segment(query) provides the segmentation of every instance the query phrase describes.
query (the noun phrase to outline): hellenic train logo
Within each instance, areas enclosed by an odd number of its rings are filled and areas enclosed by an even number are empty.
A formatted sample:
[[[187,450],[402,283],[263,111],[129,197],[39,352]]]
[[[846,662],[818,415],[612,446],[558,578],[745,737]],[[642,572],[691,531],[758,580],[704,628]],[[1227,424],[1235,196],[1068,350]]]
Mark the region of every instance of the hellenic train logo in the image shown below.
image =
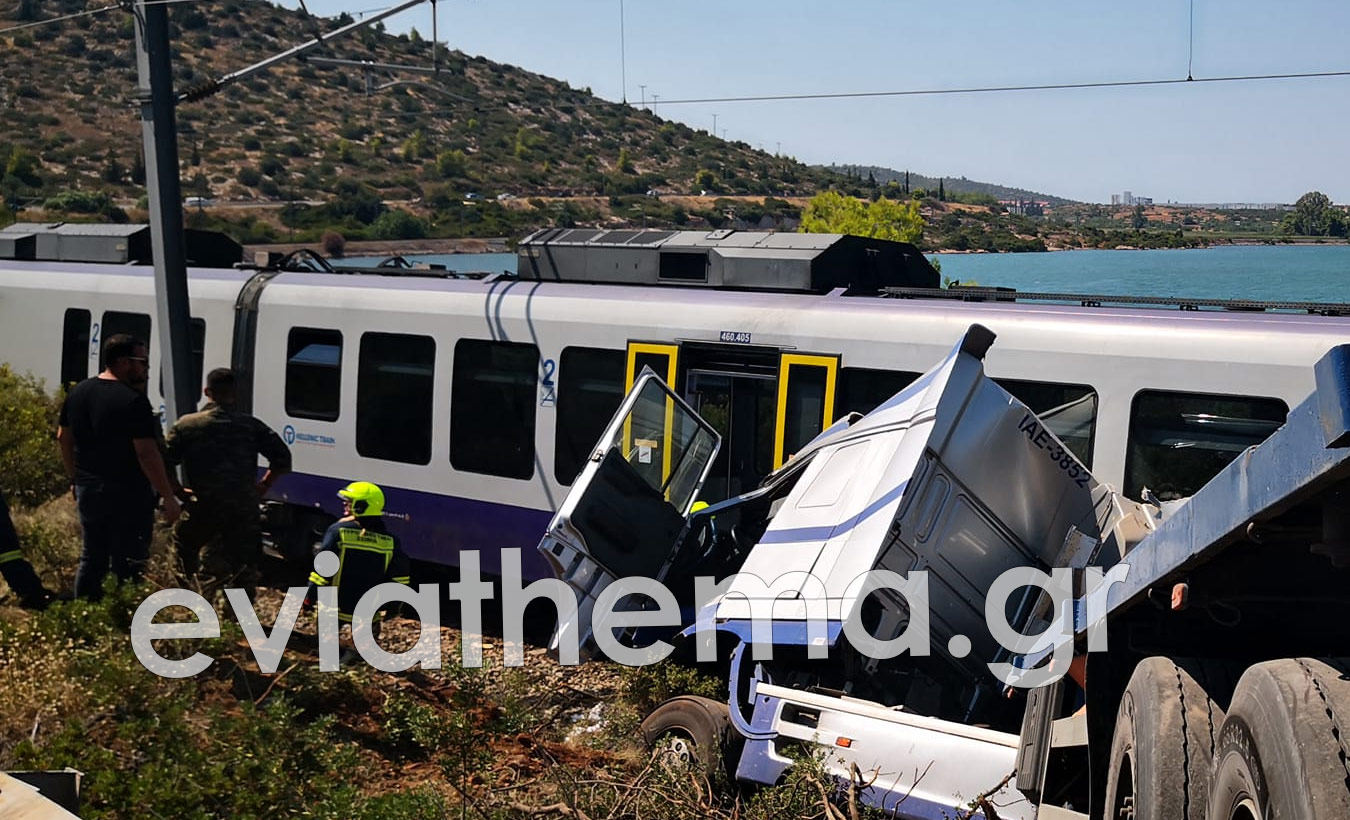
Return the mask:
[[[330,436],[304,432],[299,432],[291,425],[286,425],[282,431],[283,438],[287,445],[298,444],[333,448],[336,444],[336,439]]]

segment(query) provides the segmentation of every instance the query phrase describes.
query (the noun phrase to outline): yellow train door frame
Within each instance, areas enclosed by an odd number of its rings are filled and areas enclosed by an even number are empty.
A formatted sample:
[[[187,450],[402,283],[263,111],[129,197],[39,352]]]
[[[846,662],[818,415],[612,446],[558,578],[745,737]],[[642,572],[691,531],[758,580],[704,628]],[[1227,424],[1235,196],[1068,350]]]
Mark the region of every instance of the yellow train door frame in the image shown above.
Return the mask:
[[[626,362],[625,393],[630,392],[641,370],[639,362],[646,366],[650,366],[672,391],[678,391],[677,384],[679,345],[670,343],[630,341],[627,343]],[[666,404],[663,440],[660,444],[662,464],[662,485],[671,480],[673,427],[676,408],[673,400],[668,399]],[[625,422],[624,443],[625,451],[637,444],[632,440],[631,427]],[[665,359],[664,367],[656,366],[661,358]],[[654,364],[652,359],[658,359]]]
[[[639,357],[663,357],[667,360],[664,368],[656,367],[652,368],[666,383],[673,391],[677,390],[676,382],[679,349],[679,345],[670,343],[628,341],[627,346],[625,392],[631,391],[634,383],[641,370],[637,365]],[[650,360],[643,363],[650,365]]]
[[[840,359],[839,355],[822,354],[786,353],[780,355],[779,366],[773,460],[773,469],[779,469],[790,454],[786,452],[785,441],[787,430],[787,415],[790,390],[794,377],[814,369],[824,370],[824,384],[820,431],[826,429],[833,421],[834,406]]]

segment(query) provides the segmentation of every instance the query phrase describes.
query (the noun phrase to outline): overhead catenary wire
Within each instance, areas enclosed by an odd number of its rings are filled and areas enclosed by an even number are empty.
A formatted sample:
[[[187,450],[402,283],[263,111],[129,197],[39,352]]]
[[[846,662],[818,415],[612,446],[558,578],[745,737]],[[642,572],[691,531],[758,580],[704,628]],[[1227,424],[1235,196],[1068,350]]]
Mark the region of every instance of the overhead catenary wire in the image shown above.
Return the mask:
[[[843,92],[803,93],[662,99],[662,105],[800,101],[973,94],[1140,87],[1151,87],[1208,83],[1222,83],[1350,77],[1350,70],[1309,72],[1176,78],[999,86],[984,86],[938,89],[919,89]],[[556,102],[553,107],[561,109],[577,109],[600,108],[625,105],[620,102],[599,100],[592,102]],[[416,112],[400,112],[395,114],[420,116],[455,113],[455,109],[441,109]]]
[[[1215,83],[1343,77],[1350,76],[1350,70],[1326,71],[1191,78],[1177,78],[996,86],[962,87],[958,88],[808,93],[662,99],[663,105],[790,101],[947,95],[1065,90],[1162,86],[1195,83]],[[617,103],[600,103],[610,105]]]
[[[112,4],[108,5],[52,18],[47,18],[42,20],[32,21],[0,29],[0,34],[56,23],[93,15],[120,8],[120,4]]]
[[[51,24],[94,15],[128,6],[120,2],[107,5],[56,17],[35,21],[31,21],[0,29],[0,34]],[[170,5],[197,2],[203,2],[207,0],[147,0],[144,5]]]

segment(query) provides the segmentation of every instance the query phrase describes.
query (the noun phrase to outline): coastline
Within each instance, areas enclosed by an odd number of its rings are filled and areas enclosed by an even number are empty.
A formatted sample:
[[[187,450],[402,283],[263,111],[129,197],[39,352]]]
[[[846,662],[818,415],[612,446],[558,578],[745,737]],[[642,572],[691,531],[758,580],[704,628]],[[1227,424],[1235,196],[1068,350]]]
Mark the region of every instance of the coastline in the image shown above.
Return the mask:
[[[923,251],[925,254],[946,255],[990,255],[1028,253],[1032,254],[1043,253],[1097,250],[1137,250],[1141,251],[1162,250],[1200,250],[1228,246],[1254,247],[1259,246],[1284,247],[1303,246],[1313,247],[1324,246],[1343,246],[1350,245],[1350,237],[1282,237],[1275,239],[1235,238],[1223,238],[1207,239],[1203,244],[1171,248],[1167,247],[1144,247],[1132,245],[1120,245],[1113,247],[1077,247],[1058,245],[1047,245],[1043,251],[991,251],[984,249],[939,249]]]

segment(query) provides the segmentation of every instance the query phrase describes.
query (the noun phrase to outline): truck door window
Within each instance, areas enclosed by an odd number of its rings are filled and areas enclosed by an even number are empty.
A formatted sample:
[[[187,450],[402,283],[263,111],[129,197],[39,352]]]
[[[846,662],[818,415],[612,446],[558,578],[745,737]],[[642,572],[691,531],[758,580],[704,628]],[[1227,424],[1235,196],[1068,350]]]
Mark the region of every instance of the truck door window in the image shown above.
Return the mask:
[[[1037,414],[1046,427],[1057,436],[1089,470],[1092,465],[1092,447],[1097,408],[1097,393],[1091,386],[1007,379],[994,379],[997,383]]]

